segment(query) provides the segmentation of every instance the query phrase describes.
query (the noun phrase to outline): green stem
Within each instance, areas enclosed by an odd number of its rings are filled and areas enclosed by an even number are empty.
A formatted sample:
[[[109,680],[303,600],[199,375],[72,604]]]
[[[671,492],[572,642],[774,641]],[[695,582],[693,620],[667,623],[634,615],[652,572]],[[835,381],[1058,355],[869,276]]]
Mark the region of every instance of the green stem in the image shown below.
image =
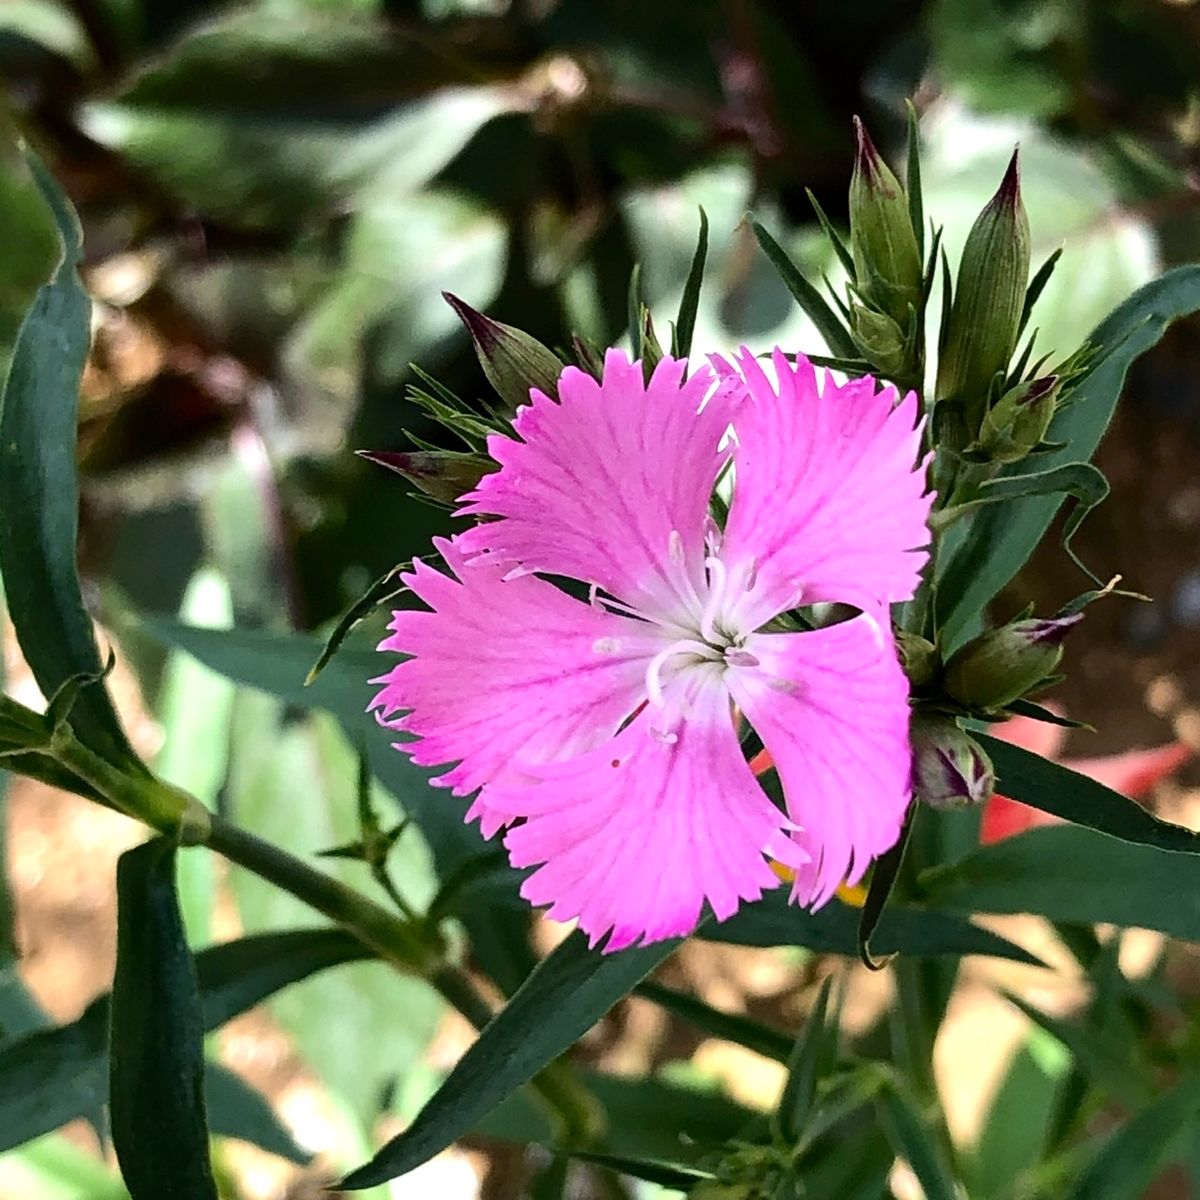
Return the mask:
[[[422,977],[479,1031],[494,1017],[492,1005],[467,974],[444,960],[440,945],[432,944],[420,925],[405,920],[344,883],[317,870],[287,852],[213,814],[188,793],[152,776],[133,776],[113,766],[79,742],[65,725],[54,733],[49,750],[55,760],[96,791],[101,801],[186,845],[202,844],[311,906],[352,935],[397,970]],[[564,1061],[549,1064],[531,1083],[556,1121],[564,1143],[572,1148],[594,1146],[603,1132],[603,1111]]]

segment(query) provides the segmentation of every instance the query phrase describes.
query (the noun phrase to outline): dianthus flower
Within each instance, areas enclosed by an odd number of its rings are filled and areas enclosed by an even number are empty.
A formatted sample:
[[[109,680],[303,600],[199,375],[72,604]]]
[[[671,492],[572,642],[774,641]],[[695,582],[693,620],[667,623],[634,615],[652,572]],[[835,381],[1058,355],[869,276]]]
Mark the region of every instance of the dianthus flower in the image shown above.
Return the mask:
[[[888,605],[913,596],[926,555],[928,510],[915,394],[903,399],[869,378],[819,388],[812,364],[774,353],[774,381],[745,348],[736,367],[720,359],[684,380],[685,363],[664,358],[646,385],[641,365],[610,349],[600,381],[571,366],[561,374],[557,402],[535,390],[514,421],[515,438],[494,434],[487,447],[499,468],[462,499],[459,514],[486,519],[452,539],[434,543],[452,576],[417,561],[404,582],[429,609],[396,611],[381,649],[409,656],[384,676],[373,706],[384,723],[413,737],[397,745],[419,765],[455,764],[434,782],[477,797],[469,812],[489,838],[501,830],[513,867],[533,867],[521,895],[559,920],[575,918],[594,943],[610,932],[605,950],[686,934],[696,926],[706,901],[719,921],[778,882],[770,859],[794,869],[793,900],[819,906],[896,841],[909,798],[908,687],[892,642]],[[777,768],[787,812],[773,804],[747,765],[739,734],[749,723]],[[825,601],[853,605],[860,616],[802,632],[780,615]],[[709,515],[718,479],[732,462],[732,499],[723,527]]]

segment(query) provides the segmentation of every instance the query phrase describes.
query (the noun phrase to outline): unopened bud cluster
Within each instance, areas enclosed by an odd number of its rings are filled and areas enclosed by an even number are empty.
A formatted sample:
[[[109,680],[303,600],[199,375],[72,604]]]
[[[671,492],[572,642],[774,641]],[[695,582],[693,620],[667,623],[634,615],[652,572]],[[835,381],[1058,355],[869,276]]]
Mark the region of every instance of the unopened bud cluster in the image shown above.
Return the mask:
[[[903,186],[879,154],[863,124],[856,118],[857,155],[849,193],[851,244],[854,274],[850,311],[851,334],[862,357],[877,373],[905,387],[920,387],[923,364],[923,333],[924,285],[918,231],[914,228],[909,201]]]
[[[939,810],[982,805],[993,793],[995,781],[991,760],[980,745],[958,722],[968,716],[992,721],[1003,717],[1009,706],[1054,682],[1066,635],[1083,617],[1077,612],[1050,618],[1023,617],[977,636],[941,664],[935,647],[926,640],[907,633],[898,638],[900,656],[917,704],[911,723],[913,793],[916,798]]]

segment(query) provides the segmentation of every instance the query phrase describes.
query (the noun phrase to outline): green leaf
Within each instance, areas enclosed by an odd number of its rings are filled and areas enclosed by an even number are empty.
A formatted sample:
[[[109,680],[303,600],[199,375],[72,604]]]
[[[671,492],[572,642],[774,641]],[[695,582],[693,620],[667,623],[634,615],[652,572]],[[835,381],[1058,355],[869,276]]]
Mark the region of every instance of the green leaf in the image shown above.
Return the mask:
[[[837,1030],[826,1028],[828,1004],[833,981],[833,975],[827,975],[823,981],[816,1001],[796,1039],[788,1061],[788,1075],[775,1115],[781,1135],[790,1143],[798,1142],[804,1132],[815,1102],[821,1071],[833,1056],[830,1052],[831,1042],[836,1042]]]
[[[76,560],[76,539],[79,502],[75,458],[78,388],[89,345],[91,305],[76,272],[82,253],[81,229],[69,202],[40,163],[30,156],[30,166],[58,224],[65,253],[53,277],[40,290],[21,328],[0,405],[0,563],[11,617],[21,649],[44,695],[51,696],[71,677],[90,676],[96,681],[83,687],[70,717],[78,739],[110,761],[144,773],[144,769],[125,737],[103,681],[103,666],[81,595]]]
[[[487,1112],[568,1049],[602,1016],[677,948],[679,939],[605,955],[589,947],[583,934],[575,931],[542,962],[485,1029],[407,1130],[386,1144],[370,1162],[350,1173],[339,1186],[351,1191],[380,1184],[414,1169],[471,1130]]]
[[[932,1138],[922,1119],[913,1099],[899,1079],[892,1079],[882,1092],[877,1102],[880,1118],[889,1141],[896,1153],[907,1161],[922,1188],[925,1200],[957,1200],[959,1194],[943,1160],[943,1154]]]
[[[858,350],[848,331],[814,286],[806,280],[777,241],[757,221],[751,221],[751,226],[759,243],[799,305],[813,323],[832,355],[847,359],[858,359]]]
[[[246,1141],[295,1164],[306,1165],[314,1156],[301,1147],[262,1094],[238,1075],[217,1063],[208,1062],[205,1072],[205,1101],[212,1134]]]
[[[1069,1054],[1074,1065],[1092,1085],[1108,1092],[1113,1098],[1130,1107],[1139,1107],[1154,1098],[1154,1088],[1136,1062],[1137,1046],[1110,1029],[1095,1024],[1069,1020],[1046,1013],[1019,996],[1003,992],[1004,997],[1035,1024],[1058,1041]]]
[[[739,1104],[719,1090],[662,1077],[633,1078],[580,1070],[579,1081],[603,1108],[609,1121],[604,1145],[610,1153],[635,1158],[688,1163],[699,1161],[713,1148],[744,1134],[762,1115]],[[485,1115],[473,1129],[472,1134],[520,1144],[552,1144],[556,1135],[552,1119],[525,1089],[514,1093]]]
[[[1132,1118],[1111,1137],[1083,1171],[1070,1194],[1070,1200],[1137,1200],[1165,1166],[1184,1151],[1185,1139],[1195,1136],[1197,1114],[1200,1110],[1200,1078],[1192,1073]]]
[[[674,1190],[685,1191],[715,1177],[711,1173],[694,1168],[685,1168],[666,1162],[600,1153],[577,1151],[569,1153],[572,1159],[603,1167],[618,1173]]]
[[[1040,828],[978,849],[958,862],[928,870],[918,880],[925,899],[936,908],[985,913],[1036,913],[1055,921],[1088,924],[1107,922],[1115,925],[1150,928],[1187,940],[1200,940],[1200,860],[1193,854],[1181,854],[1119,840],[1080,826],[1065,825]]]
[[[1055,1107],[1068,1066],[1068,1054],[1057,1041],[1041,1030],[1034,1029],[1015,1055],[980,1127],[979,1140],[972,1158],[970,1195],[999,1198],[1009,1194],[1014,1177],[1041,1161],[1046,1152]]]
[[[67,1025],[38,1030],[0,1047],[0,1152],[52,1131],[74,1118],[97,1112],[108,1099],[108,1059],[109,997],[105,994],[92,1003],[80,1018]],[[195,956],[204,1031],[211,1031],[289,985],[330,967],[370,956],[370,951],[340,929],[320,928],[250,936],[202,950]]]
[[[1131,362],[1158,342],[1173,321],[1200,310],[1200,266],[1178,267],[1138,290],[1097,327],[1088,340],[1101,357],[1096,365],[1070,392],[1071,404],[1057,414],[1047,439],[1068,443],[1065,449],[1051,453],[1043,460],[1048,468],[1090,459],[1109,423]],[[961,534],[939,577],[939,594],[952,600],[944,616],[944,638],[947,652],[953,652],[972,618],[1010,581],[1035,548],[1056,514],[1062,500],[1051,495],[1019,500],[1012,505],[982,509],[970,519],[970,528]]]
[[[1003,795],[1063,819],[1124,841],[1168,851],[1192,855],[1200,854],[1200,835],[1182,826],[1161,820],[1135,801],[1064,765],[1050,761],[1023,748],[988,736],[979,735],[978,740],[990,757],[996,770],[998,789]]]
[[[38,1030],[0,1048],[0,1151],[5,1151],[54,1130],[72,1119],[98,1111],[108,1098],[107,1049],[109,1007],[107,995],[92,1003],[79,1019],[70,1025]]]
[[[216,1200],[217,1193],[211,1170],[205,1108],[203,1029],[198,983],[179,908],[174,875],[175,848],[168,839],[155,839],[123,854],[117,866],[118,942],[111,1010],[110,1063],[110,1110],[114,1148],[132,1200]]]
[[[1002,476],[981,485],[975,498],[943,511],[944,517],[951,518],[966,511],[993,504],[1044,496],[1069,496],[1076,502],[1062,529],[1062,545],[1074,562],[1094,581],[1100,582],[1072,551],[1069,543],[1088,514],[1109,495],[1109,486],[1106,478],[1094,465],[1082,462],[1075,462],[1029,474]],[[947,586],[943,581],[939,588]]]
[[[875,862],[866,898],[861,911],[857,937],[857,949],[860,960],[871,970],[877,970],[884,964],[876,962],[872,956],[871,942],[895,884],[907,849],[916,808],[915,801],[910,804],[897,842]]]
[[[796,946],[824,953],[858,957],[858,930],[861,911],[835,898],[814,914],[789,903],[785,891],[777,889],[753,904],[745,905],[728,921],[703,925],[698,935],[706,940],[758,947]],[[872,950],[885,955],[900,953],[912,957],[958,956],[976,954],[1044,966],[1035,956],[1004,938],[954,915],[894,904],[886,908],[872,937]]]
[[[708,218],[702,206],[699,210],[700,216],[700,229],[696,249],[681,298],[676,322],[672,331],[671,346],[671,356],[687,360],[690,354],[699,305],[708,245]]]
[[[693,1024],[707,1034],[746,1047],[776,1061],[787,1062],[792,1049],[792,1040],[787,1033],[740,1014],[721,1011],[692,995],[652,981],[644,981],[636,987],[635,994],[658,1005],[674,1015]]]

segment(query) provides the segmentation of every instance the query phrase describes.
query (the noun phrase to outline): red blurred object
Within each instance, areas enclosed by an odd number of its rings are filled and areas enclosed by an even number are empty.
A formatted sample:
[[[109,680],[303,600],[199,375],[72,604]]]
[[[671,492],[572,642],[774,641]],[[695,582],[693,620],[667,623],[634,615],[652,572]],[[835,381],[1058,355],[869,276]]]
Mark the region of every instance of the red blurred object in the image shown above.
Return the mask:
[[[1189,746],[1177,741],[1160,747],[1133,750],[1113,755],[1061,760],[1063,764],[1135,800],[1144,798],[1157,783],[1176,771],[1195,755]],[[997,793],[989,802],[984,812],[980,836],[983,844],[993,843],[1042,825],[1058,823],[1058,818]],[[1057,760],[1066,740],[1068,729],[1019,716],[991,728],[991,735],[1052,760]]]

